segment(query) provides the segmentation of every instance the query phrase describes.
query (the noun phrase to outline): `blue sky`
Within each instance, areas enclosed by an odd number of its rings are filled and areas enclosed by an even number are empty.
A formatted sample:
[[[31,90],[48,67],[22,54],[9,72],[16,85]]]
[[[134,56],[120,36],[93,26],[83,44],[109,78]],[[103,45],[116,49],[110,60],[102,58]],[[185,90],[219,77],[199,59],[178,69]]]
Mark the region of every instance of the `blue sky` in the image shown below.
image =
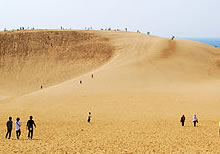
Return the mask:
[[[173,35],[180,37],[209,37],[220,38],[220,19],[219,21],[220,13],[220,0],[108,0],[110,1],[102,0],[34,0],[2,0],[0,4],[0,31],[5,28],[9,29],[18,28],[22,26],[26,27],[47,28],[57,29],[61,26],[74,29],[82,29],[85,27],[92,27],[96,29],[112,27],[113,28],[124,29],[126,26],[129,30],[134,31],[139,30],[145,33],[149,31],[154,35],[169,37]]]

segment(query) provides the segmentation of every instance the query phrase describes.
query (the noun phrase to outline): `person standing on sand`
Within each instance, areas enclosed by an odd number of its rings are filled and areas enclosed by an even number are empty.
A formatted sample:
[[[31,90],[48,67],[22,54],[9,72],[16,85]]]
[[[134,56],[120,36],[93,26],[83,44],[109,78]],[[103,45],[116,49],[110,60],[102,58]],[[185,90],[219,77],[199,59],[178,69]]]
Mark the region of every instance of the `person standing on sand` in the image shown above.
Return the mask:
[[[28,133],[28,138],[31,139],[33,138],[33,125],[36,129],[36,125],[34,121],[32,120],[33,118],[34,117],[30,116],[30,120],[28,120],[27,124],[27,128],[29,132]]]
[[[12,117],[9,117],[9,122],[8,120],[6,124],[7,128],[6,138],[7,138],[7,136],[9,140],[11,136],[12,127],[13,123],[12,121]],[[8,136],[9,136],[10,137],[8,137]]]
[[[19,117],[16,119],[15,126],[17,139],[19,139],[21,134],[20,126],[21,128],[20,118]]]
[[[198,123],[198,119],[196,115],[194,115],[193,118],[193,120],[192,120],[194,124],[194,127],[196,127],[196,123]]]
[[[174,40],[175,36],[172,36],[172,40]]]
[[[180,120],[180,121],[182,124],[182,126],[184,126],[185,120],[185,116],[183,115]]]
[[[89,112],[88,119],[88,123],[90,123],[91,119],[91,112]]]

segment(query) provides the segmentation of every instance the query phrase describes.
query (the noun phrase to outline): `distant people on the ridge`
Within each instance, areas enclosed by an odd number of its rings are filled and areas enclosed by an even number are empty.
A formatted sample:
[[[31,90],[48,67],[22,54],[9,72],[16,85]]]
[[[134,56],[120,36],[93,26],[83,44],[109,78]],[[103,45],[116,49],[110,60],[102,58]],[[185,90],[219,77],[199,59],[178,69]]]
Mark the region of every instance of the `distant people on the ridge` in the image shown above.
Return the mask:
[[[6,139],[8,137],[9,140],[11,137],[12,128],[13,122],[12,121],[12,117],[9,117],[9,119],[6,124],[7,128]]]
[[[150,35],[150,32],[147,32],[147,35]]]
[[[175,38],[175,36],[172,36],[172,40],[176,39]]]
[[[182,126],[184,126],[185,120],[185,116],[183,115],[180,120],[180,121],[182,124]]]
[[[15,125],[16,133],[17,139],[19,139],[21,134],[21,129],[20,131],[21,124],[19,116],[16,120]]]
[[[192,120],[194,124],[194,127],[196,127],[196,123],[198,123],[198,119],[196,115],[194,115]]]
[[[36,125],[34,121],[33,122],[33,118],[34,117],[30,116],[30,120],[28,120],[27,124],[27,128],[29,132],[28,133],[28,139],[32,139],[33,137],[33,125],[36,129]]]
[[[127,32],[127,28],[125,28],[126,33]]]
[[[91,119],[91,112],[89,112],[88,119],[88,123],[90,123]]]

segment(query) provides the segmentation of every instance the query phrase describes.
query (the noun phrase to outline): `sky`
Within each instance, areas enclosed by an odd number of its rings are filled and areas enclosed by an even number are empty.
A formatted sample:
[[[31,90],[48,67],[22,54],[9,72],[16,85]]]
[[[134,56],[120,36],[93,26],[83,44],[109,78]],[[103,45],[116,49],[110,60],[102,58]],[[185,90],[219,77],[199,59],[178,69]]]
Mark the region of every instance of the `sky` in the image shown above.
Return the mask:
[[[62,25],[64,28],[79,29],[83,29],[86,27],[93,27],[93,29],[107,28],[111,27],[113,29],[122,29],[127,28],[131,31],[135,31],[139,30],[144,33],[151,32],[151,34],[163,37],[170,37],[174,35],[177,37],[220,38],[220,0],[107,0],[31,0],[0,0],[0,30],[4,30],[4,28],[11,29],[16,29],[20,27],[34,27],[40,29],[59,29]]]

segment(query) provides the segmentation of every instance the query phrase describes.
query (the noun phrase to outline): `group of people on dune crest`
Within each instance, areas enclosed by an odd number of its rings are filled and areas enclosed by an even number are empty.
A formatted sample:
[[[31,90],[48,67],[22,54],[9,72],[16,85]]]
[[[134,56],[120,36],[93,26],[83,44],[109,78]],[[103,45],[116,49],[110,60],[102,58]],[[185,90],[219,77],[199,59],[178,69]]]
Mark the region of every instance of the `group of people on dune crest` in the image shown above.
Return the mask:
[[[196,115],[194,115],[192,121],[194,125],[195,128],[197,123],[198,123],[198,119]],[[185,121],[186,119],[184,115],[183,115],[180,120],[180,121],[182,125],[183,127],[185,123]]]
[[[36,125],[34,121],[32,116],[30,116],[30,118],[27,122],[26,128],[28,129],[28,139],[32,139],[33,137],[33,130],[34,126],[36,129]],[[6,124],[7,128],[6,138],[10,139],[11,138],[11,134],[13,126],[13,124],[12,117],[9,117],[9,119]],[[15,127],[17,139],[19,139],[21,134],[21,124],[19,116],[16,120],[15,125]]]

